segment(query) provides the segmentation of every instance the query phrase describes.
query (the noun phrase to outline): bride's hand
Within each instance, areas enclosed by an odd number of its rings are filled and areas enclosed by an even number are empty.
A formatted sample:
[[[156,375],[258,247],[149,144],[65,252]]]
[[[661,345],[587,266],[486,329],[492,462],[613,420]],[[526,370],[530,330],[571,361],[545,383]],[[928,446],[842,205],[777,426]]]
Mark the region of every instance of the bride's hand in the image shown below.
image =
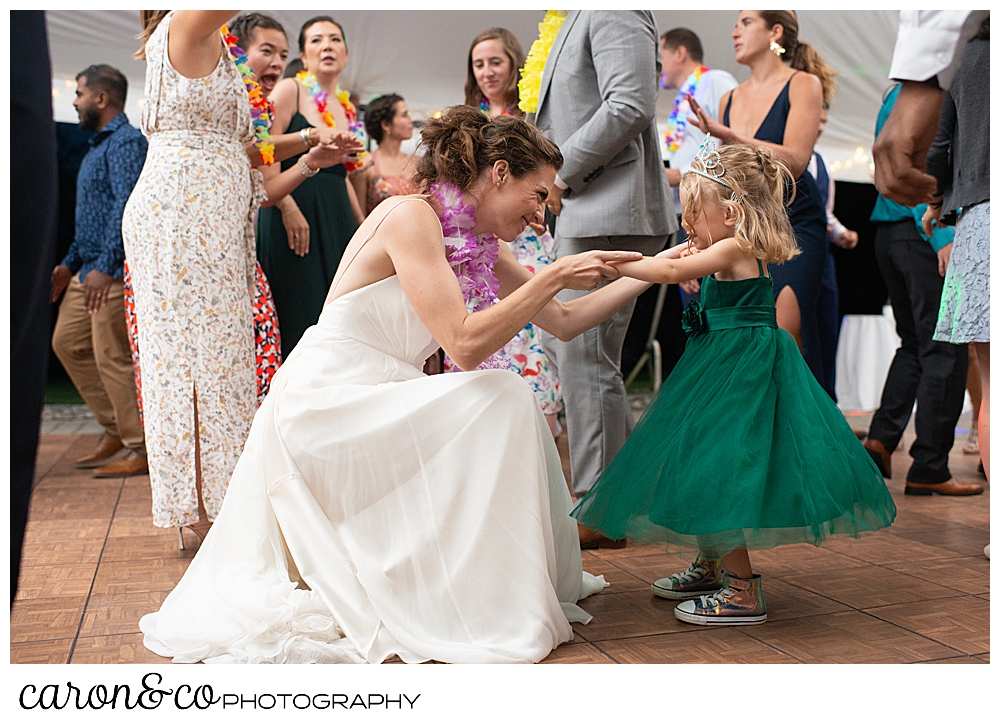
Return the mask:
[[[592,251],[561,258],[551,266],[561,273],[563,281],[562,285],[564,289],[585,290],[591,290],[595,288],[605,279],[616,279],[621,275],[612,264],[630,261],[636,261],[642,259],[642,254],[638,252],[624,251]]]

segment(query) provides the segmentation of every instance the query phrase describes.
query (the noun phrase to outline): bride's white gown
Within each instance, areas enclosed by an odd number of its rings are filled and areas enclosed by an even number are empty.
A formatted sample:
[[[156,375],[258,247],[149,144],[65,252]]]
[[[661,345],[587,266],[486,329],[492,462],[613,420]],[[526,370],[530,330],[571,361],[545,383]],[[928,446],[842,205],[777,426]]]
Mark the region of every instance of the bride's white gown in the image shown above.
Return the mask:
[[[433,660],[461,663],[536,662],[574,635],[569,622],[591,619],[575,602],[607,584],[582,571],[576,521],[569,517],[571,503],[552,436],[528,385],[514,373],[492,370],[425,377],[420,367],[437,345],[409,303],[395,275],[331,301],[273,379],[271,390],[257,414],[220,514],[189,569],[159,611],[141,618],[147,648],[180,662],[381,662],[396,653],[406,662]]]

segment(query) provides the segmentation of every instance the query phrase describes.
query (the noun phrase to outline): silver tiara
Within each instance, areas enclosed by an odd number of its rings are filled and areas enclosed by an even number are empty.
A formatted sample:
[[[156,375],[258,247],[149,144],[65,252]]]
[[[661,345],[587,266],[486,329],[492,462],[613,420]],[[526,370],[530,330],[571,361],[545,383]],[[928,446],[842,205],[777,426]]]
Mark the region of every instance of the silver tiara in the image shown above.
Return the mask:
[[[715,141],[707,133],[694,160],[700,162],[705,171],[698,170],[692,167],[688,171],[709,179],[732,189],[729,183],[723,178],[725,171]]]

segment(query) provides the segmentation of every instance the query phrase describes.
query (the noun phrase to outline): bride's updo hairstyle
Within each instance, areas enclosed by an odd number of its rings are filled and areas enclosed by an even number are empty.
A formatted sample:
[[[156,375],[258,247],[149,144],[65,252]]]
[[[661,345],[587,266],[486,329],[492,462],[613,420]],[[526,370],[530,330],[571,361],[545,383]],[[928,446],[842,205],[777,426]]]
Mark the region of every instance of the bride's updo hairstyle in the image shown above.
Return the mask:
[[[440,118],[431,119],[422,130],[421,145],[425,152],[419,161],[414,181],[417,186],[426,189],[436,182],[447,181],[464,190],[470,189],[485,170],[489,169],[499,160],[507,161],[514,178],[521,178],[546,166],[551,166],[557,171],[562,167],[563,157],[556,144],[544,137],[537,129],[518,118],[503,116],[490,119],[478,109],[467,106],[455,106],[446,109]]]

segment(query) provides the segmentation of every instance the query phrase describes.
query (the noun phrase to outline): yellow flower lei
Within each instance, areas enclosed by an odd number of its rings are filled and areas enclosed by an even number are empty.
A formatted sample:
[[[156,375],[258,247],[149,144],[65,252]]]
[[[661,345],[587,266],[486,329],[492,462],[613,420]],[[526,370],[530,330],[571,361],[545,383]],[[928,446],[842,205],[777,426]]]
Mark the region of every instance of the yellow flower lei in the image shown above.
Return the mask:
[[[539,38],[533,42],[526,59],[524,66],[520,71],[521,78],[518,83],[519,99],[519,108],[526,113],[535,113],[537,109],[542,77],[546,62],[557,35],[566,17],[566,11],[548,10],[544,19],[539,25]]]

